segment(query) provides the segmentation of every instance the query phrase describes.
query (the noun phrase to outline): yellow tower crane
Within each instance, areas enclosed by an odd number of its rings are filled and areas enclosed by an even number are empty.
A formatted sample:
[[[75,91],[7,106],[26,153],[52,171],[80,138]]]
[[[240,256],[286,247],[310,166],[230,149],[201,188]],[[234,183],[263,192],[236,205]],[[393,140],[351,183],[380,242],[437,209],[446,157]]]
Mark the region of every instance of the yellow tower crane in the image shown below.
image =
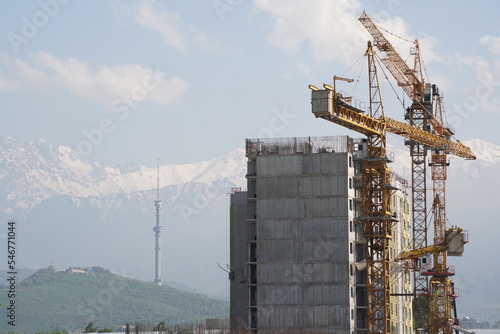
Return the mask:
[[[453,142],[450,137],[439,133],[430,132],[420,124],[406,124],[385,116],[381,99],[376,68],[375,53],[370,41],[366,53],[368,59],[370,106],[367,116],[362,110],[352,106],[350,98],[344,97],[331,86],[324,84],[324,90],[311,85],[309,87],[312,91],[312,111],[315,116],[340,125],[363,134],[367,136],[367,156],[364,160],[362,176],[362,216],[357,219],[363,223],[367,277],[367,334],[390,333],[390,291],[389,268],[389,241],[391,237],[391,230],[394,220],[391,216],[390,207],[390,171],[387,165],[388,161],[386,151],[386,132],[399,135],[411,141],[415,145],[426,151],[428,146],[437,152],[443,152],[467,159],[475,159],[474,155],[468,147],[459,142]],[[411,91],[417,96],[424,96],[424,91],[419,81],[412,77],[411,81]],[[414,106],[414,114],[427,110],[427,106],[422,107]],[[413,249],[425,249],[426,245],[422,246]],[[422,229],[426,229],[425,220]],[[425,185],[425,171],[423,175]],[[422,160],[422,155],[417,157]],[[425,165],[425,154],[423,157]],[[364,13],[362,17],[367,17]]]
[[[424,131],[428,130],[429,117],[432,111],[431,98],[428,91],[424,93],[425,87],[423,77],[419,45],[418,41],[414,42],[412,53],[415,57],[412,70],[382,33],[377,25],[371,20],[367,14],[363,13],[359,19],[361,23],[374,39],[375,45],[383,55],[381,61],[386,67],[412,102],[411,106],[407,109],[405,117],[411,125]],[[425,144],[411,139],[408,143],[411,159],[412,199],[413,249],[426,248],[428,239],[427,230],[427,200],[426,167],[427,148]],[[418,296],[428,294],[428,278],[415,270],[414,278],[415,292]],[[424,318],[428,312],[416,308],[415,313],[416,319]],[[417,322],[417,328],[423,328],[422,324]]]
[[[374,39],[375,46],[384,56],[380,59],[412,102],[406,113],[405,117],[411,125],[427,132],[432,132],[443,139],[450,139],[453,134],[452,130],[444,125],[442,102],[442,97],[437,86],[423,81],[422,61],[418,41],[414,41],[412,52],[414,56],[414,65],[411,69],[382,33],[380,28],[369,18],[367,14],[363,13],[359,20]],[[412,209],[413,231],[413,250],[425,249],[427,245],[427,213],[426,164],[427,150],[431,149],[431,159],[430,164],[433,183],[433,201],[432,210],[434,217],[434,246],[441,246],[447,244],[445,199],[448,159],[446,150],[411,139],[408,144],[412,161]],[[451,327],[457,320],[451,318],[451,305],[454,299],[453,287],[449,277],[455,273],[447,267],[447,255],[461,255],[461,251],[452,253],[447,247],[446,250],[438,250],[433,253],[434,272],[415,271],[414,279],[416,295],[428,300],[429,309],[416,307],[415,314],[417,328],[427,328],[430,333],[451,333]],[[466,234],[461,232],[460,237],[466,239]],[[463,157],[469,160],[473,157]],[[426,279],[431,276],[430,282]]]

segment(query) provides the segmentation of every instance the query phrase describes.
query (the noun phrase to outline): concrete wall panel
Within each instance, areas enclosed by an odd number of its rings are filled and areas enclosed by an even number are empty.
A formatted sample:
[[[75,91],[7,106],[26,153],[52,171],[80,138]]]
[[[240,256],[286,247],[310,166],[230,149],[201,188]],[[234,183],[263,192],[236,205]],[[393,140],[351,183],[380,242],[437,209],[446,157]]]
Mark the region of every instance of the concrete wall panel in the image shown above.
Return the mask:
[[[293,263],[289,262],[273,263],[266,262],[259,265],[259,270],[257,274],[258,283],[263,286],[267,285],[296,284],[303,284],[308,285],[317,283],[320,284],[333,284],[341,286],[346,285],[342,288],[345,290],[349,280],[348,262],[313,263]],[[349,291],[346,291],[346,297]]]
[[[349,312],[338,306],[325,306],[319,305],[317,306],[263,306],[259,308],[258,318],[259,326],[259,333],[273,333],[272,329],[275,328],[294,330],[298,330],[305,327],[309,330],[314,330],[314,333],[329,333],[350,334],[349,325]]]
[[[344,153],[331,154],[325,153],[287,155],[269,154],[280,150],[270,146],[266,148],[268,155],[257,155],[256,161],[257,271],[257,281],[258,327],[259,333],[266,333],[266,327],[271,331],[280,328],[291,328],[318,329],[317,332],[350,334],[350,284],[352,280],[349,271],[349,242],[350,238],[349,221],[352,217],[349,207],[348,173],[352,173],[348,167],[348,155]]]

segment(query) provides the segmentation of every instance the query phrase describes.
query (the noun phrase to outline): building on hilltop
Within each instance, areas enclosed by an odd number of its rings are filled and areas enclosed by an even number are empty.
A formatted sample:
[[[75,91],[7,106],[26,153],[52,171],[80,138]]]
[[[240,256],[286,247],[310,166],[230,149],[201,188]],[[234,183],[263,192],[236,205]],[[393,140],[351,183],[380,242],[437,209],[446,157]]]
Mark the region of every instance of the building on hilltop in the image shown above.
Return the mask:
[[[260,333],[301,332],[352,334],[366,332],[366,272],[364,263],[365,255],[362,223],[356,219],[361,216],[361,175],[363,159],[366,153],[366,144],[364,139],[353,139],[347,136],[327,137],[246,139],[247,173],[247,192],[232,192],[230,215],[231,280],[230,325],[232,330],[247,329]],[[406,180],[392,173],[391,180],[391,209],[395,223],[389,255],[394,259],[409,243],[410,211]],[[400,265],[391,267],[392,296],[391,301],[391,325],[394,332],[406,334],[412,333],[411,294],[410,276]]]

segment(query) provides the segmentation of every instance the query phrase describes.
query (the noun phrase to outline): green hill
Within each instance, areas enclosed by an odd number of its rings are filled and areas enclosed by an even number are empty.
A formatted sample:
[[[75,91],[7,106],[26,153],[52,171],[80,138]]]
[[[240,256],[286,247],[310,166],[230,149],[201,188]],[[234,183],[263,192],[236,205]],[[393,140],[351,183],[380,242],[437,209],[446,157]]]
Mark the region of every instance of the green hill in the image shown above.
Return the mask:
[[[16,289],[16,327],[9,326],[5,317],[0,322],[0,332],[14,331],[18,333],[63,330],[83,332],[89,321],[100,328],[106,327],[116,331],[126,323],[153,326],[164,320],[167,325],[198,321],[207,318],[224,318],[228,316],[228,302],[211,299],[205,295],[178,290],[167,286],[157,286],[151,283],[128,278],[113,274],[108,270],[98,267],[77,270],[57,271],[48,268],[39,270],[22,281]],[[8,306],[7,290],[3,289],[0,293],[0,303]]]

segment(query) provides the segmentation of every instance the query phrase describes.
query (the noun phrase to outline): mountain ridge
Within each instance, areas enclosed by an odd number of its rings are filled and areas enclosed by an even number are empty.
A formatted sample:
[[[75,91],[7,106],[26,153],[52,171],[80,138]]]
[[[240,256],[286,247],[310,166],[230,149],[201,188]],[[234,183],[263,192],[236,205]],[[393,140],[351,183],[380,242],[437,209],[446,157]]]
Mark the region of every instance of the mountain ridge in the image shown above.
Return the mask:
[[[22,144],[10,137],[0,137],[0,216],[4,221],[12,219],[18,221],[23,266],[30,268],[46,267],[53,259],[58,265],[67,266],[73,263],[104,266],[118,272],[125,270],[130,275],[146,281],[152,280],[154,271],[154,235],[152,229],[155,222],[156,168],[142,166],[136,163],[128,163],[113,167],[103,165],[62,146],[54,147],[43,139]],[[162,276],[165,280],[181,282],[210,295],[227,296],[228,282],[226,273],[218,268],[217,263],[228,264],[229,189],[237,187],[246,188],[246,160],[243,149],[237,148],[220,157],[202,162],[161,166],[160,194],[163,204],[161,212],[162,238]],[[487,217],[498,216],[494,196],[487,196],[495,186],[500,186],[500,177],[496,171],[500,166],[500,146],[478,139],[464,141],[478,157],[476,161],[450,158],[451,162],[447,184],[447,215],[450,223],[469,230],[471,241],[466,247],[466,256],[451,260],[465,270],[473,266],[488,266],[484,254],[491,251],[495,233],[485,233],[496,228],[495,222]],[[410,181],[409,151],[388,145],[396,157],[389,167]],[[73,170],[68,164],[68,159],[74,165]]]
[[[157,168],[150,168],[140,165],[133,171],[103,165],[88,158],[65,146],[52,147],[46,140],[41,139],[22,144],[11,137],[2,136],[0,141],[0,167],[2,171],[0,175],[0,185],[8,194],[2,202],[10,203],[14,207],[2,207],[4,213],[14,213],[16,207],[22,210],[30,209],[30,205],[24,198],[30,198],[33,205],[39,204],[43,200],[56,196],[65,195],[77,197],[101,197],[115,194],[154,190],[157,186]],[[206,161],[174,165],[164,165],[159,167],[160,187],[180,185],[190,182],[195,182],[208,184],[217,179],[226,178],[231,181],[241,183],[244,179],[244,173],[234,173],[234,165],[228,164],[236,157],[244,158],[244,151],[240,149],[235,149],[225,156]]]
[[[29,204],[21,200],[26,197],[32,198],[34,204],[38,204],[43,200],[52,196],[65,195],[79,197],[100,197],[120,193],[130,193],[138,191],[148,191],[156,189],[157,168],[128,162],[116,167],[107,166],[92,160],[65,146],[52,147],[45,139],[33,140],[23,144],[11,137],[0,136],[0,160],[1,164],[0,187],[5,188],[9,194],[4,200],[11,203],[17,200],[16,206],[23,210],[28,208]],[[160,187],[179,185],[190,182],[198,182],[208,184],[217,179],[226,178],[237,184],[244,187],[245,183],[244,174],[244,164],[234,162],[244,160],[244,149],[237,147],[224,156],[205,161],[191,163],[160,165],[159,169]],[[477,155],[477,162],[488,164],[500,161],[500,145],[476,138],[462,142],[471,148]],[[396,153],[397,159],[405,168],[403,174],[408,174],[409,154],[403,150],[389,146]],[[15,188],[30,189],[29,193],[11,191]],[[9,176],[18,180],[13,185],[11,181],[5,184]],[[8,212],[13,212],[13,208],[2,208]],[[450,156],[454,160],[461,161],[461,159]],[[26,180],[30,183],[32,187],[27,187]],[[402,170],[396,166],[395,170]],[[17,177],[20,173],[23,177]]]

